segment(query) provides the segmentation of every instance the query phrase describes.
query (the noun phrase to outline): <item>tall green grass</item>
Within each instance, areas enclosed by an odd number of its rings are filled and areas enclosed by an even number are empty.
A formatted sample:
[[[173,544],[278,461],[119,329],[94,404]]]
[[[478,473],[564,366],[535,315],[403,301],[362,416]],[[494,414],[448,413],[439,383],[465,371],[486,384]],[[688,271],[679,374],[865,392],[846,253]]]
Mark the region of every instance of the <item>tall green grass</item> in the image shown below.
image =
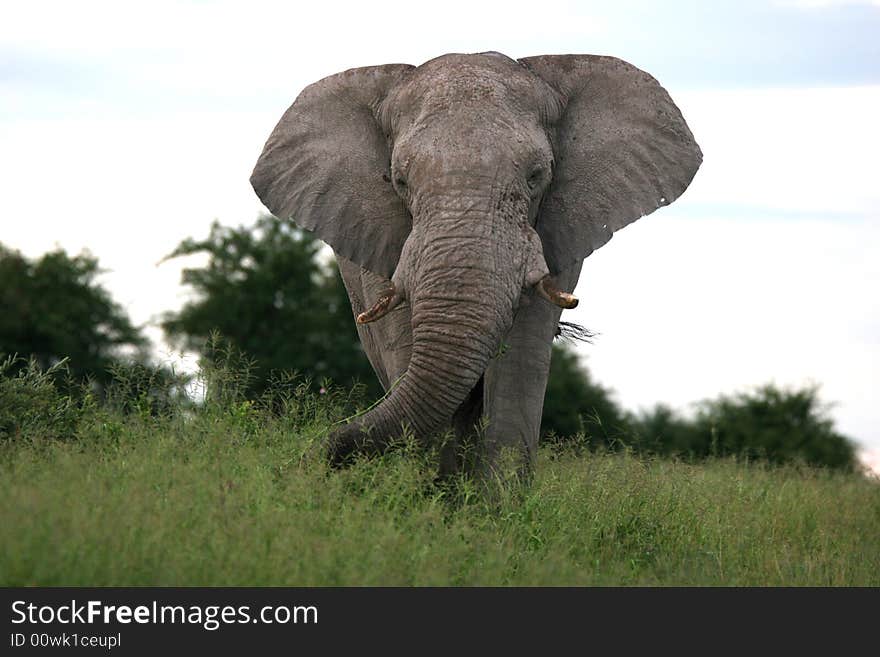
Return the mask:
[[[410,447],[338,472],[328,469],[321,458],[321,440],[333,420],[345,414],[349,400],[339,391],[320,396],[289,380],[273,398],[249,403],[236,394],[234,378],[213,380],[203,406],[161,413],[147,403],[124,412],[117,406],[80,401],[77,427],[62,439],[34,424],[0,440],[0,585],[294,585],[880,585],[880,485],[857,475],[716,459],[697,465],[630,455],[541,449],[534,482],[526,489],[504,488],[488,502],[467,479],[437,486],[433,457]]]

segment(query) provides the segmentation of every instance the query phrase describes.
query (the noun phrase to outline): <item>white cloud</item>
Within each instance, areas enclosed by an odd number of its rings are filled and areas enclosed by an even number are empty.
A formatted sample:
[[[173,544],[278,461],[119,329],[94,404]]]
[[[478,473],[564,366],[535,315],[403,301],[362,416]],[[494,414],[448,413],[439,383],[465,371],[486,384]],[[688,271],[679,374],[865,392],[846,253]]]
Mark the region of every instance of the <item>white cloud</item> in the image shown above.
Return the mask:
[[[849,213],[867,215],[880,208],[880,187],[877,183],[876,155],[880,150],[880,132],[877,128],[877,118],[880,114],[880,85],[844,88],[736,90],[678,93],[675,97],[704,152],[704,163],[687,194],[688,204],[725,205],[813,213]]]
[[[517,0],[493,3],[451,0],[440,5],[379,6],[363,2],[280,3],[269,0],[201,2],[162,0],[139,4],[121,3],[110,0],[85,0],[78,2],[35,0],[8,7],[0,31],[0,43],[37,52],[103,56],[110,52],[122,57],[138,52],[183,54],[184,71],[192,64],[205,64],[198,73],[211,77],[224,75],[241,81],[246,74],[258,78],[294,70],[335,72],[342,65],[354,66],[400,60],[418,63],[456,47],[480,50],[549,39],[564,43],[570,37],[586,37],[605,29],[605,22],[573,0],[552,0],[541,5],[544,16],[565,16],[566,20],[537,20],[533,1]],[[179,76],[182,72],[171,65],[163,72]]]
[[[875,257],[880,241],[880,221],[791,220],[758,215],[740,218],[677,217],[674,205],[620,232],[612,241],[587,259],[577,291],[582,304],[567,317],[601,333],[594,345],[579,348],[598,380],[615,389],[626,408],[647,407],[661,401],[683,409],[694,401],[772,381],[780,385],[821,384],[820,398],[836,404],[831,411],[841,430],[864,443],[880,447],[877,395],[880,379],[880,312],[875,293],[880,287],[880,262]]]
[[[819,9],[852,5],[863,5],[876,6],[880,7],[880,0],[777,0],[774,4],[779,6],[803,9]]]
[[[617,234],[612,241],[587,259],[577,292],[584,302],[570,316],[603,335],[594,346],[581,349],[598,379],[616,389],[625,407],[646,407],[660,401],[682,408],[697,400],[771,381],[784,385],[821,384],[821,398],[836,403],[831,412],[841,430],[864,444],[880,447],[880,307],[875,290],[880,289],[880,214],[880,189],[876,184],[876,157],[880,144],[875,117],[880,115],[880,87],[707,92],[674,94],[705,154],[704,164],[681,200]]]

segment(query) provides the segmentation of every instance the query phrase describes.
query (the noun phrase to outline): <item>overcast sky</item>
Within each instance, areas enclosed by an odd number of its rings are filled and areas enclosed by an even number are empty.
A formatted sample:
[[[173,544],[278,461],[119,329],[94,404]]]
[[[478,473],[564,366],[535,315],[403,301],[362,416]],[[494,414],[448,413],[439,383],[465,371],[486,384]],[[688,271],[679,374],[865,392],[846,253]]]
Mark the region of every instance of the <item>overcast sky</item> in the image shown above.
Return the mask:
[[[880,150],[880,1],[593,2],[448,0],[432,3],[315,2],[306,9],[293,2],[39,1],[4,4],[0,38],[0,242],[35,257],[57,246],[74,253],[88,248],[109,271],[102,280],[138,323],[147,324],[163,355],[169,353],[154,322],[163,311],[179,308],[187,293],[179,284],[181,261],[155,265],[185,237],[205,237],[211,222],[250,224],[263,209],[249,185],[248,176],[274,123],[306,84],[349,67],[396,62],[418,64],[443,53],[497,50],[514,57],[561,53],[611,54],[625,59],[658,77],[679,105],[704,152],[704,163],[688,191],[677,202],[632,225],[587,259],[577,291],[582,305],[565,316],[601,333],[594,345],[578,348],[597,379],[616,391],[619,402],[633,410],[664,402],[686,411],[698,400],[768,382],[796,386],[817,382],[839,428],[880,457],[880,257],[880,190],[877,155]]]

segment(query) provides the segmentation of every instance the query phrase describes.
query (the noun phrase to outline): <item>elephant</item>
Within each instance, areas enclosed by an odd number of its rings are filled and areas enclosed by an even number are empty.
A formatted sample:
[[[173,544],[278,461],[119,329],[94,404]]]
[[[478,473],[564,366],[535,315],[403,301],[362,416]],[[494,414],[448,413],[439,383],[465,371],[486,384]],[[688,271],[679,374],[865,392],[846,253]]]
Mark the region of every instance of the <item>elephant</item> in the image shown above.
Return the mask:
[[[393,64],[354,68],[325,78],[305,88],[273,129],[249,179],[259,199],[276,216],[311,231],[333,248],[351,303],[361,343],[387,395],[374,408],[329,432],[326,445],[329,463],[341,467],[361,455],[380,455],[405,434],[426,446],[438,446],[440,473],[496,472],[508,452],[525,474],[533,472],[552,346],[562,310],[578,303],[572,294],[585,258],[624,226],[672,202],[686,190],[702,161],[702,153],[676,104],[653,77],[619,58],[591,55],[544,55],[514,60],[498,52],[442,55],[421,65]],[[479,456],[466,465],[463,445]]]

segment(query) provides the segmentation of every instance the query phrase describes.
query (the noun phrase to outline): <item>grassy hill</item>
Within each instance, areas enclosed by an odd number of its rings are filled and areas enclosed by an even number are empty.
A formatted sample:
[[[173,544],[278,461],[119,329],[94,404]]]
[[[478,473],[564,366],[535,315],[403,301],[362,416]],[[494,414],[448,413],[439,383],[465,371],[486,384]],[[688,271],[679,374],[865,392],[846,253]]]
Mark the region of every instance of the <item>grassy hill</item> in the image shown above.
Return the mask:
[[[298,387],[273,412],[234,398],[218,399],[188,413],[154,414],[148,405],[121,410],[95,406],[78,411],[77,421],[51,440],[52,426],[35,424],[0,441],[0,585],[295,585],[880,585],[880,485],[861,476],[794,467],[774,468],[727,459],[694,464],[617,454],[541,449],[535,480],[529,490],[502,489],[494,503],[488,505],[467,480],[438,488],[430,459],[417,450],[403,450],[340,472],[327,470],[319,455],[320,440],[338,409],[332,395],[314,396]]]

